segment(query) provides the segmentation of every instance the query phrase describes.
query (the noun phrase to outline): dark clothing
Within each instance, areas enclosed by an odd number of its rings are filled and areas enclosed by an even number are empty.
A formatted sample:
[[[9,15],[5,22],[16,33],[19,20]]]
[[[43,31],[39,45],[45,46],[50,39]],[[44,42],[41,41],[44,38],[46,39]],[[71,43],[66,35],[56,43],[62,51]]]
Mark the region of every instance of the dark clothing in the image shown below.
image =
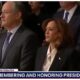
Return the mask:
[[[26,28],[22,25],[17,31],[13,37],[10,43],[9,44],[9,45],[6,50],[3,61],[2,60],[2,63],[0,59],[1,64],[0,62],[0,68],[7,68],[5,69],[10,68],[8,69],[15,68],[21,70],[26,70],[24,71],[33,70],[34,66],[34,62],[36,50],[38,46],[37,47],[37,42],[38,42],[36,37],[34,33]],[[6,33],[2,33],[4,34],[0,37],[0,58],[1,60],[2,53],[2,49],[5,38],[6,37]]]
[[[73,33],[73,37],[75,42],[76,48],[78,50],[80,50],[80,6],[78,6],[73,15],[69,23],[70,27],[69,28],[71,32],[70,34]],[[64,10],[58,12],[54,15],[54,19],[55,18],[63,19],[64,11]]]
[[[38,37],[40,41],[40,45],[43,41],[44,39],[44,32],[42,28],[42,25],[43,21],[49,17],[45,12],[41,12],[37,15],[36,15],[33,13],[31,13],[28,17],[26,21],[26,24],[30,27],[28,28],[35,32]]]
[[[77,51],[76,53],[75,49],[74,51],[73,48],[66,46],[68,47],[63,46],[59,48],[53,62],[52,63],[50,67],[49,71],[73,71],[77,70],[75,71],[80,70],[80,65],[78,64],[79,60],[79,56],[77,55],[79,55]],[[48,46],[44,46],[40,48],[37,53],[35,65],[35,70],[37,71],[41,71],[45,60],[47,54]]]
[[[0,28],[0,37],[5,31],[6,33],[6,28],[5,30],[2,26],[2,28]]]

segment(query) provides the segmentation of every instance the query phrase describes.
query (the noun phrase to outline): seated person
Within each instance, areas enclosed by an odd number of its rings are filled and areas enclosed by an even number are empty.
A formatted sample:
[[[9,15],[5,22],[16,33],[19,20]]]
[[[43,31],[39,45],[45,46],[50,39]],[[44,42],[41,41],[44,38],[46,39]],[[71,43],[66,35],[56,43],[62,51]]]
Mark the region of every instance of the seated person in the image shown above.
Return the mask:
[[[62,20],[56,19],[51,19],[53,18],[49,19],[48,19],[44,21],[42,26],[45,31],[45,41],[46,43],[40,48],[38,50],[36,58],[35,66],[35,70],[40,71],[65,71],[63,70],[68,71],[66,70],[70,71],[68,70],[72,71],[76,70],[80,70],[80,66],[78,62],[79,62],[79,57],[78,53],[74,48],[73,40],[72,37],[71,33],[70,33],[68,28],[68,24]]]

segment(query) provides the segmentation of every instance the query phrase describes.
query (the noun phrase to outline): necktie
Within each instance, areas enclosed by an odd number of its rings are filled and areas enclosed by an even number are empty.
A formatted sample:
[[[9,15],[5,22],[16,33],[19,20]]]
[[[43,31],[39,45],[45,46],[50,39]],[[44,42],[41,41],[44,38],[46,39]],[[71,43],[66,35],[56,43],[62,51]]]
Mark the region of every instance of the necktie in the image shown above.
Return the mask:
[[[64,20],[67,22],[68,18],[69,12],[67,12],[66,11]]]
[[[3,45],[2,52],[2,61],[3,59],[3,58],[5,54],[6,48],[8,47],[11,34],[13,33],[9,32],[8,32],[5,40]]]

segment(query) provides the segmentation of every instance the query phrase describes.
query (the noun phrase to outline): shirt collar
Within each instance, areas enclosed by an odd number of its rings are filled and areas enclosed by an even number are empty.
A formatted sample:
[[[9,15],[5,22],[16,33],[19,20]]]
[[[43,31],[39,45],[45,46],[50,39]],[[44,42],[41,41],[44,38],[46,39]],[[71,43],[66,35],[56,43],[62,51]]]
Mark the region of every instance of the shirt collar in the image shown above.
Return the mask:
[[[53,48],[50,52],[50,45],[49,45],[47,53],[47,55],[50,55],[52,60],[53,56],[54,55],[57,53],[57,49],[55,48]]]
[[[20,24],[12,29],[13,30],[7,31],[10,32],[13,34],[15,34],[17,30],[18,30],[22,23],[20,23]]]
[[[75,5],[74,7],[69,10],[70,11],[65,10],[64,13],[63,20],[65,17],[65,13],[68,12],[69,12],[67,23],[69,23],[69,22],[73,15],[75,11],[78,6],[79,5]]]
[[[68,11],[70,13],[68,14],[73,14],[75,11],[77,7],[77,5],[76,5]],[[65,9],[65,14],[67,12]]]

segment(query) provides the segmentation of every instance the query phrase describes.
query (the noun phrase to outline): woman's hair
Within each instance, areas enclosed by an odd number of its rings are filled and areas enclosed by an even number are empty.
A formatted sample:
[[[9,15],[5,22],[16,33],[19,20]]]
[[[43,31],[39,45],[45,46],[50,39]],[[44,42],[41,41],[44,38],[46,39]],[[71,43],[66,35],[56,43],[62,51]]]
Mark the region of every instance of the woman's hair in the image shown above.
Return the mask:
[[[69,28],[70,28],[68,24],[63,20],[61,19],[56,19],[50,18],[48,19],[47,19],[43,22],[42,27],[45,32],[46,28],[46,27],[49,22],[54,21],[56,24],[56,26],[58,30],[58,32],[60,32],[62,39],[61,45],[62,44],[72,45],[73,43],[73,37],[72,33]],[[59,46],[59,45],[58,44],[58,46]]]

